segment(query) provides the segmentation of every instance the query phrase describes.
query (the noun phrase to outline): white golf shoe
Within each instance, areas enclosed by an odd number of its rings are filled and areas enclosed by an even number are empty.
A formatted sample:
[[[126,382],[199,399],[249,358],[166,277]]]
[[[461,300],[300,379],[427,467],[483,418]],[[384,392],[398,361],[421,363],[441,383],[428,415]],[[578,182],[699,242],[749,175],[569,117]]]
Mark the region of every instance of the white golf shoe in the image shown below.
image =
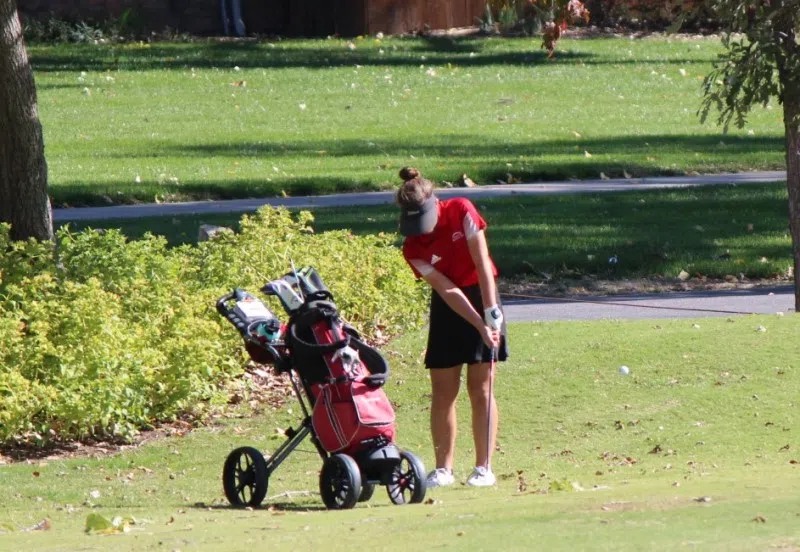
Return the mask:
[[[438,468],[428,474],[426,484],[428,488],[447,486],[454,483],[454,477],[451,470],[444,468]]]
[[[496,477],[490,469],[483,466],[476,466],[467,480],[467,485],[478,487],[486,487],[495,485],[496,481]]]

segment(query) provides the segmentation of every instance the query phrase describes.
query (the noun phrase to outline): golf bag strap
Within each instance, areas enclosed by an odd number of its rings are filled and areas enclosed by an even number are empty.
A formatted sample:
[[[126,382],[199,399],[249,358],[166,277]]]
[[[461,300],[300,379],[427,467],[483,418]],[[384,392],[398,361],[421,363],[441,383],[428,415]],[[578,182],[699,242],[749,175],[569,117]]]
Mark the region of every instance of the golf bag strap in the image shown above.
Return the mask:
[[[387,361],[377,350],[355,337],[350,337],[350,346],[357,350],[362,363],[366,368],[370,375],[364,377],[363,381],[372,387],[379,387],[385,384],[389,377],[389,367]]]

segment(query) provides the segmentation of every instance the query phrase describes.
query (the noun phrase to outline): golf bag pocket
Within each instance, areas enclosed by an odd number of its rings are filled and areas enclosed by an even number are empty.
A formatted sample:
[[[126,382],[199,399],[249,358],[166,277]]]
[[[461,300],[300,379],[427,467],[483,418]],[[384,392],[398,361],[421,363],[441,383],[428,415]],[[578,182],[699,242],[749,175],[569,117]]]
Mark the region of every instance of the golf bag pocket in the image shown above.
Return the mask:
[[[394,413],[391,404],[382,389],[371,387],[359,380],[322,386],[316,400],[312,414],[312,425],[322,447],[329,452],[338,452],[359,445],[362,441],[382,435],[392,441],[394,437]]]

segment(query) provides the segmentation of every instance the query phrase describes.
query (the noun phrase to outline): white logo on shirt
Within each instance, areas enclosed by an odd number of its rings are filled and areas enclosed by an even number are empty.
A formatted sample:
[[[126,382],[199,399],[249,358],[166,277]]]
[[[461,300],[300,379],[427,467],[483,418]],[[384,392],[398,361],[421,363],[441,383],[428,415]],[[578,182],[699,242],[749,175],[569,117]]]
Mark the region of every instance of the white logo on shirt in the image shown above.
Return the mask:
[[[452,233],[452,241],[454,242],[464,238],[464,233],[459,231]]]
[[[434,265],[441,260],[441,257],[440,257],[435,254],[433,254],[431,260],[431,264]]]

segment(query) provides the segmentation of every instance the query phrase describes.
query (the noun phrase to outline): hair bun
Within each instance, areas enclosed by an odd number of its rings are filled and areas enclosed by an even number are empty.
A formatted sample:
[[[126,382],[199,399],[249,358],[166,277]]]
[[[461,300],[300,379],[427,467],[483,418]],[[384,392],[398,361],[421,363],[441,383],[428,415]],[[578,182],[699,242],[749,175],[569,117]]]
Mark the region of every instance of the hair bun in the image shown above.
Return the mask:
[[[412,180],[420,176],[420,172],[416,168],[410,167],[403,167],[399,172],[399,176],[403,181],[407,181]]]

